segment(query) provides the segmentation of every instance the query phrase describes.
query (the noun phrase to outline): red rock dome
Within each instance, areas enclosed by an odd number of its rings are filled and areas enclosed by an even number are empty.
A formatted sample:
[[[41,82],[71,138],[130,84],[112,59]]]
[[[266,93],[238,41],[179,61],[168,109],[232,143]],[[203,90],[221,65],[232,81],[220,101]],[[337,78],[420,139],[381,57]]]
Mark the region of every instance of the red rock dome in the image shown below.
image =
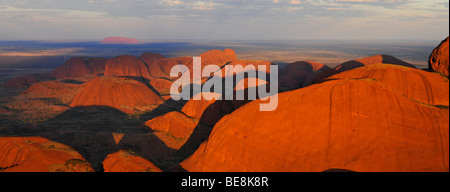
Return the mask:
[[[105,77],[95,79],[87,83],[83,89],[77,94],[70,105],[72,107],[101,106],[112,107],[126,113],[132,113],[152,110],[164,102],[160,97],[144,84],[135,80],[126,78],[105,76]]]

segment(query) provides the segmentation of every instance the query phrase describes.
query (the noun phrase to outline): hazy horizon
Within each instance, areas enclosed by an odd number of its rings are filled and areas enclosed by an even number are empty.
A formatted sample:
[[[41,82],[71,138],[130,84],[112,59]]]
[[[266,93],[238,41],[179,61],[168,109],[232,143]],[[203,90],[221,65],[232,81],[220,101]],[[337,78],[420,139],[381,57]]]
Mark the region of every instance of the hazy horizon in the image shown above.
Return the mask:
[[[110,58],[122,55],[131,55],[138,56],[145,52],[152,52],[161,54],[166,57],[193,56],[198,56],[207,51],[214,49],[223,50],[229,48],[234,49],[239,59],[250,60],[263,60],[272,62],[281,65],[298,61],[313,61],[325,64],[332,67],[344,62],[351,60],[374,55],[390,55],[406,61],[420,68],[426,68],[429,55],[432,51],[443,39],[438,40],[292,40],[288,41],[284,40],[264,40],[260,41],[256,40],[237,41],[229,40],[157,40],[143,41],[139,44],[122,45],[118,44],[102,44],[99,40],[91,41],[59,41],[55,40],[49,41],[0,41],[0,68],[46,68],[53,69],[61,65],[70,58],[79,56],[88,57],[101,57]]]

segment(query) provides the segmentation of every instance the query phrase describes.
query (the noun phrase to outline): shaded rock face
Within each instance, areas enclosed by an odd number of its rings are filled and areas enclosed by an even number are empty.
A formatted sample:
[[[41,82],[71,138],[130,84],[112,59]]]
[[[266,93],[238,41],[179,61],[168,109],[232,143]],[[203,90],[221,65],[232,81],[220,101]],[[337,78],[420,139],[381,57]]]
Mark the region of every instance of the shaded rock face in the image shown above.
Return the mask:
[[[103,167],[105,172],[163,172],[159,168],[149,161],[143,158],[138,156],[131,152],[123,150],[122,150],[115,153],[108,155],[103,162]]]
[[[415,66],[411,64],[394,57],[389,55],[374,55],[376,56],[372,56],[358,59],[350,61],[348,61],[337,66],[334,69],[340,72],[349,70],[360,67],[365,66],[382,63],[390,64],[399,65],[407,67],[416,68]]]
[[[280,87],[285,88],[292,90],[300,88],[311,85],[316,76],[321,72],[326,70],[330,70],[332,69],[323,64],[309,61],[298,61],[300,62],[295,62],[288,65],[280,71],[280,76],[279,81]]]
[[[18,89],[27,88],[36,83],[39,82],[38,78],[34,76],[28,75],[29,76],[24,76],[16,77],[11,79],[6,83],[5,87],[10,88],[14,88]]]
[[[385,64],[376,64],[374,65],[366,66],[337,74],[330,77],[327,79],[358,79],[363,78],[374,79],[388,86],[398,93],[418,102],[433,105],[449,106],[449,81],[445,78],[439,75],[412,68],[395,65]]]
[[[236,75],[241,74],[243,79],[238,82],[234,80],[232,89],[226,91],[225,81],[222,81],[222,93],[206,92],[201,93],[203,97],[199,100],[190,99],[180,111],[191,117],[198,119],[206,125],[212,126],[220,120],[223,116],[232,112],[236,109],[251,101],[249,98],[249,92],[252,91],[256,94],[256,98],[259,98],[258,90],[259,86],[266,86],[266,90],[270,88],[269,82],[258,78],[256,73],[251,75],[246,73],[248,71],[246,67],[250,66],[257,70],[260,65],[266,67],[266,76],[270,71],[271,62],[264,61],[244,60],[237,60],[226,63],[221,69],[222,78],[228,78],[232,77],[237,78]],[[233,92],[232,100],[224,100],[225,94],[229,94]],[[204,97],[220,97],[222,100],[213,99],[208,101]],[[237,100],[237,94],[244,96],[243,100]],[[226,66],[228,66],[234,67],[233,71]],[[242,68],[236,68],[239,64]],[[207,78],[203,79],[207,81]]]
[[[141,60],[135,57],[136,56],[127,55],[124,55],[109,59],[106,64],[104,75],[108,76],[127,77],[139,79],[142,78],[147,79],[145,80],[151,79],[151,75],[150,75],[148,66]]]
[[[449,61],[449,37],[446,38],[446,39],[442,41],[440,45],[434,49],[430,56],[429,61],[429,69],[431,69],[436,72],[440,73],[448,77],[449,75],[449,68],[450,70]]]
[[[202,97],[201,100],[195,100],[191,99],[185,104],[181,111],[185,114],[191,117],[198,119],[202,122],[207,125],[213,125],[219,121],[224,115],[231,113],[234,109],[232,105],[229,101],[223,100],[216,100],[214,99],[210,101],[207,100]],[[202,93],[203,95],[212,94],[216,94],[214,93]]]
[[[90,57],[75,57],[70,59],[63,65],[54,70],[49,75],[58,79],[74,78],[77,77],[92,74],[103,74],[105,70],[105,66],[108,59],[104,58]]]
[[[158,79],[153,79],[150,81],[150,85],[162,96],[170,96],[170,89],[172,85],[173,82],[169,80],[161,78],[156,78]]]
[[[258,100],[248,103],[222,119],[215,125],[209,138],[194,154],[180,164],[185,169],[189,171],[251,171],[261,172],[310,171],[316,172],[333,169],[339,169],[357,171],[448,171],[449,137],[449,114],[448,110],[416,102],[397,92],[387,84],[371,79],[341,79],[333,80],[288,92],[279,94],[279,104],[277,110],[270,112],[259,112],[259,105],[262,101]]]
[[[136,39],[123,37],[109,37],[102,39],[101,43],[104,44],[137,44],[140,42]]]
[[[368,66],[376,64],[380,64],[382,63],[387,64],[398,65],[412,68],[416,68],[415,66],[411,64],[394,57],[389,55],[373,55],[375,56],[371,56],[345,62],[337,66],[333,69],[326,69],[318,73],[311,82],[311,84],[315,84],[320,83],[324,81],[329,77],[333,75],[337,74],[341,72],[350,70],[361,67]]]
[[[87,83],[83,89],[77,94],[70,105],[71,107],[96,106],[105,106],[114,108],[120,110],[125,113],[131,114],[137,112],[142,112],[152,110],[164,102],[160,97],[144,84],[135,80],[126,78],[105,76],[105,77],[95,79]]]
[[[145,63],[147,65],[148,69],[149,72],[152,77],[157,77],[159,76],[155,74],[161,74],[162,72],[161,68],[157,64],[153,64],[155,63],[159,60],[164,59],[164,56],[161,55],[156,53],[147,52],[142,54],[139,57],[139,59]],[[170,75],[170,70],[169,73]]]
[[[70,147],[63,144],[57,143],[41,137],[0,137],[0,172],[4,171],[5,172],[92,172],[94,171],[90,164],[77,152]]]

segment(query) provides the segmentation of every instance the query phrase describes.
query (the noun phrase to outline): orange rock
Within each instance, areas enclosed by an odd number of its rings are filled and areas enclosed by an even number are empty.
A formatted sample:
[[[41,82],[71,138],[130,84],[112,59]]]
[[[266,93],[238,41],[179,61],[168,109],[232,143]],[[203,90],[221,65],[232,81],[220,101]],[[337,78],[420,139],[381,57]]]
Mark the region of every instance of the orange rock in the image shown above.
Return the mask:
[[[429,61],[429,68],[444,75],[448,77],[450,68],[449,61],[449,37],[446,38],[446,39],[442,41],[440,45],[434,49],[430,56]]]
[[[229,71],[226,67],[222,68],[223,74],[222,76],[225,77],[235,76],[238,74],[247,72],[246,68],[250,67],[254,67],[257,71],[261,70],[263,72],[258,66],[265,66],[266,81],[264,80],[256,74],[256,76],[252,75],[245,74],[244,79],[236,83],[237,79],[235,79],[233,98],[230,102],[234,109],[236,109],[242,106],[251,101],[249,98],[249,92],[252,91],[256,94],[256,100],[259,96],[258,90],[260,86],[266,86],[267,93],[270,89],[270,80],[269,75],[271,72],[270,67],[273,63],[267,61],[247,60],[237,60],[226,65],[235,67],[239,65],[243,67],[243,70],[235,70],[239,68],[234,68],[234,71]],[[242,92],[244,96],[244,100],[237,100],[236,98],[237,94],[241,94]],[[221,85],[224,87],[226,85]]]
[[[92,57],[75,57],[70,59],[63,65],[54,70],[49,75],[58,79],[73,78],[86,75],[93,74],[103,74],[105,70],[105,66],[108,59],[104,58]]]
[[[146,53],[141,54],[141,56],[139,56],[139,59],[143,61],[148,65],[149,65],[155,61],[161,59],[165,58],[161,54],[149,52],[144,52]]]
[[[376,64],[355,69],[348,71],[342,72],[327,79],[357,79],[362,78],[375,79],[383,83],[388,87],[401,94],[409,98],[419,102],[431,105],[438,105],[449,106],[449,80],[440,76],[441,75],[434,74],[417,69],[395,65],[385,64]]]
[[[61,103],[66,104],[70,104],[75,96],[80,90],[84,86],[79,84],[65,83],[66,82],[55,80],[57,81],[51,81],[41,82],[34,84],[22,93],[21,96],[28,99],[46,99],[50,98],[53,99],[58,99]]]
[[[128,151],[121,150],[121,151],[108,155],[103,162],[104,171],[107,172],[163,172],[159,168],[152,163],[147,160],[132,153]]]
[[[207,125],[214,125],[218,121],[225,115],[231,113],[233,109],[232,105],[225,100],[216,100],[214,99],[210,101],[207,100],[202,97],[201,100],[196,100],[192,99],[187,102],[184,106],[181,111],[188,116],[198,119]],[[215,93],[202,93],[203,95],[212,94],[217,94]]]
[[[151,110],[163,103],[163,100],[155,93],[142,83],[131,79],[119,77],[110,77],[106,76],[104,77],[95,79],[87,83],[85,87],[77,94],[70,105],[72,107],[97,106],[105,106],[114,108],[120,110],[125,113],[133,113]]]
[[[376,56],[371,56],[354,60],[343,63],[334,68],[335,70],[340,71],[340,72],[350,70],[359,67],[376,64],[383,63],[390,64],[399,65],[407,67],[416,68],[415,66],[411,64],[396,58],[392,56],[386,55],[374,55]]]
[[[170,79],[174,80],[179,78],[174,78],[170,77],[170,73],[173,66],[178,65],[183,65],[187,66],[192,65],[193,59],[192,57],[178,57],[174,58],[164,58],[156,60],[150,64],[151,63],[148,63],[151,76],[155,78],[163,78]]]
[[[256,100],[260,98],[258,91],[259,93],[260,86],[265,86],[265,91],[268,92],[270,91],[270,83],[264,80],[257,78],[245,78],[236,84],[234,91],[233,100],[229,101],[235,110],[246,104],[254,100],[254,98],[250,99],[250,97],[249,93],[255,94],[252,97],[256,96]],[[244,100],[238,100],[237,97],[238,94],[242,94],[244,96]]]
[[[214,171],[286,172],[309,171],[317,172],[333,169],[342,169],[362,172],[371,171],[436,171],[449,172],[449,109],[442,109],[415,102],[388,88],[383,83],[368,79],[348,80],[350,79],[329,81],[304,88],[279,94],[279,104],[277,110],[270,112],[261,112],[258,107],[262,101],[258,100],[244,106],[223,118],[216,124],[208,140],[202,144],[194,154],[180,164],[186,170],[195,172]]]
[[[136,56],[127,55],[123,55],[113,58],[112,58],[107,61],[104,74],[106,75],[104,76],[110,76],[127,77],[141,79],[139,78],[144,78],[147,80],[151,79],[151,77],[148,66],[141,60],[135,57]]]
[[[153,79],[150,81],[150,85],[162,96],[165,96],[170,95],[170,89],[172,85],[173,82],[169,80],[161,78],[156,78],[158,79]]]
[[[198,123],[198,120],[195,120],[179,112],[171,112],[159,117],[158,117],[146,122],[145,125],[154,131],[166,132],[171,134],[173,137],[180,138],[188,138]]]
[[[77,152],[72,149],[71,147],[39,137],[0,137],[0,171],[11,172],[92,172],[94,171],[90,164]]]
[[[125,135],[124,133],[112,133],[113,137],[114,140],[116,144],[119,144]]]
[[[224,51],[216,50],[216,49],[204,53],[200,55],[200,56],[202,60],[202,67],[209,65],[213,65],[222,66],[230,62],[235,61],[237,60],[236,53],[231,49],[225,49]]]

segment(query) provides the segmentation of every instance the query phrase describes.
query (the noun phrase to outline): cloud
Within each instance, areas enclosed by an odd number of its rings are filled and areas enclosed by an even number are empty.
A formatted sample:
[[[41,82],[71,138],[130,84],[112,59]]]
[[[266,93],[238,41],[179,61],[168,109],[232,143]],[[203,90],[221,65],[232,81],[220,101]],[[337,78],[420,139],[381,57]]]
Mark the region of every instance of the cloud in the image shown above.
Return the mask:
[[[377,2],[377,0],[336,0],[336,2],[355,2],[360,3],[365,2],[363,3],[372,2]],[[396,1],[394,0],[389,0],[392,1]]]
[[[433,31],[448,31],[448,1],[442,0],[273,0],[159,0],[152,1],[136,0],[81,0],[75,1],[61,0],[32,1],[28,0],[0,0],[0,24],[5,27],[0,30],[0,40],[12,37],[23,38],[36,37],[59,38],[95,38],[113,35],[120,35],[138,38],[263,38],[301,38],[320,37],[317,31],[334,32],[332,37],[343,37],[362,36],[358,33],[386,36],[393,36],[389,32],[376,34],[368,25],[372,23],[384,23],[385,28],[394,24],[393,28],[397,28],[398,33],[406,31],[423,31],[417,34],[433,34]],[[432,31],[420,26],[414,26],[412,21],[423,22],[425,26],[435,26]],[[365,26],[357,31],[358,26]]]
[[[298,0],[290,0],[290,4],[295,5],[301,4],[302,3]]]
[[[162,0],[161,3],[164,4],[171,6],[182,5],[184,4],[183,1],[175,0]]]
[[[192,5],[194,9],[203,10],[213,10],[217,7],[221,6],[224,4],[211,2],[198,1],[194,4],[190,4]]]

